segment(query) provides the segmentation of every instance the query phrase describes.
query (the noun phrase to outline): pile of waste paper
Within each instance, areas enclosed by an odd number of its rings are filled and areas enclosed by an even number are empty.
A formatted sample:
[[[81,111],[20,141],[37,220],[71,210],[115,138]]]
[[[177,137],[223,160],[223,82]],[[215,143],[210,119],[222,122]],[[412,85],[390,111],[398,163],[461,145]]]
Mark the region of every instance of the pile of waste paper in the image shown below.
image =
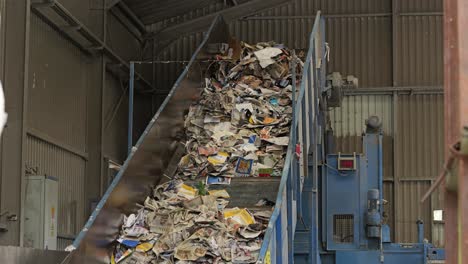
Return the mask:
[[[229,60],[222,60],[214,62],[207,70],[212,74],[206,80],[206,85],[200,101],[196,104],[191,106],[185,124],[188,139],[185,145],[187,154],[180,159],[178,175],[191,178],[204,177],[206,184],[229,184],[232,177],[261,177],[280,176],[284,165],[285,151],[289,142],[289,127],[292,115],[292,88],[289,70],[289,63],[291,56],[283,46],[273,47],[271,43],[260,43],[253,47],[244,42],[240,61],[235,64]]]
[[[229,195],[226,190],[216,190],[210,191],[193,188],[185,184],[180,180],[174,180],[159,186],[154,190],[153,196],[146,199],[143,207],[136,214],[132,214],[124,218],[121,235],[117,240],[118,244],[111,259],[111,263],[248,263],[252,263],[256,261],[262,242],[261,236],[265,229],[272,212],[269,210],[252,213],[244,208],[227,208]]]
[[[210,190],[210,185],[229,185],[233,177],[264,177],[281,176],[289,139],[290,125],[292,117],[292,91],[291,76],[289,72],[291,57],[290,51],[283,46],[272,43],[259,43],[255,45],[241,43],[236,55],[232,48],[216,56],[206,69],[205,85],[200,100],[190,108],[185,120],[185,153],[178,164],[178,168],[172,180],[156,187],[152,195],[148,197],[137,213],[125,216],[120,235],[111,256],[111,263],[255,263],[257,259],[264,235],[274,204],[270,201],[259,201],[262,210],[250,210],[246,208],[228,207],[230,195],[225,189]],[[188,182],[197,182],[192,187]]]

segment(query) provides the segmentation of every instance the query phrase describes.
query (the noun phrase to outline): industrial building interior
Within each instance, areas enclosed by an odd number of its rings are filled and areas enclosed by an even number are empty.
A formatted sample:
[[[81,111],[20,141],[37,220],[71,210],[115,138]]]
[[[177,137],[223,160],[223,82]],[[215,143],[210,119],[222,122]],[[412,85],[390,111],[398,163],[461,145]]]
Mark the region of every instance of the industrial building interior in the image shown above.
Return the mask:
[[[468,263],[468,208],[468,116],[468,36],[462,31],[468,23],[468,2],[463,0],[91,0],[0,0],[0,79],[4,94],[4,113],[5,125],[1,133],[0,176],[0,263],[425,263]],[[127,228],[149,218],[167,209],[156,190],[163,185],[164,197],[171,195],[171,184],[181,186],[176,174],[190,175],[181,166],[192,141],[181,142],[185,136],[204,132],[189,127],[197,121],[191,114],[202,91],[202,103],[215,93],[226,95],[226,89],[232,89],[238,97],[234,109],[247,120],[242,127],[259,134],[243,140],[265,156],[274,147],[282,151],[271,170],[257,168],[258,176],[249,173],[231,179],[222,168],[214,177],[228,182],[217,185],[191,179],[182,184],[196,191],[195,200],[223,187],[229,192],[232,206],[254,219],[251,223],[231,231],[228,258],[219,239],[193,239],[194,232],[163,251],[157,245],[167,234],[141,224],[146,233],[130,236]],[[263,129],[250,117],[256,111],[237,108],[241,102],[263,102],[266,95],[270,114],[280,108],[287,121],[280,138],[263,138],[264,128],[282,129],[270,125],[262,118]],[[228,158],[237,174],[242,162],[258,163],[233,154]],[[227,226],[234,221],[216,208],[218,225]],[[206,154],[209,163],[217,168],[221,152]],[[253,88],[246,78],[258,78],[263,88]],[[228,82],[216,81],[213,76],[226,75],[222,67],[229,71]],[[271,65],[280,67],[287,72],[276,77]],[[270,205],[265,222],[261,218],[265,204]],[[251,91],[248,96],[239,96],[239,89]],[[249,66],[254,74],[240,77]],[[195,167],[202,165],[191,155]],[[281,94],[282,98],[270,98],[272,94]]]

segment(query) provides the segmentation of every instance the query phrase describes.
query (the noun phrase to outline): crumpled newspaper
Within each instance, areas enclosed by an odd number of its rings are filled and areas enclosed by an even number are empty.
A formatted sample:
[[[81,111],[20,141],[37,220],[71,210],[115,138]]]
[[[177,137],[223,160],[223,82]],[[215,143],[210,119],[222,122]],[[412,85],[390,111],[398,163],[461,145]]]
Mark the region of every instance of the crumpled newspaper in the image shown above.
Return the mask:
[[[186,191],[188,185],[179,180],[174,180],[154,188],[165,190],[162,194],[155,190],[152,196],[147,197],[143,206],[137,213],[125,216],[122,226],[122,230],[111,257],[111,263],[217,263],[251,263],[255,262],[272,209],[253,213],[245,208],[225,208],[228,202],[229,194],[226,190],[213,190],[202,196],[197,191],[192,199],[180,194]],[[154,197],[154,193],[160,194],[159,198]],[[254,215],[259,214],[258,221]]]
[[[215,61],[208,67],[205,80],[206,85],[199,101],[190,107],[185,123],[186,140],[185,144],[186,152],[180,160],[176,174],[177,177],[194,179],[203,176],[206,184],[229,185],[232,177],[262,177],[281,176],[286,151],[289,141],[290,123],[292,119],[292,81],[289,72],[290,52],[282,45],[278,45],[272,42],[252,44],[242,43],[239,61],[225,60]],[[302,67],[298,66],[298,77]]]
[[[206,70],[205,86],[200,100],[191,106],[184,122],[185,132],[184,144],[185,152],[179,160],[175,174],[169,182],[156,186],[151,194],[137,212],[124,217],[120,234],[116,241],[111,257],[111,263],[164,263],[168,264],[211,263],[256,263],[264,234],[273,210],[274,202],[263,199],[259,201],[256,208],[229,207],[229,198],[233,195],[222,189],[210,190],[211,185],[228,186],[233,177],[269,177],[280,176],[284,165],[286,149],[289,143],[290,123],[292,119],[292,88],[289,70],[290,53],[284,46],[269,42],[252,45],[241,43],[241,48],[235,55],[232,50],[228,56],[218,55],[213,63]],[[297,66],[298,77],[301,73],[301,66]],[[199,182],[193,187],[189,182]]]

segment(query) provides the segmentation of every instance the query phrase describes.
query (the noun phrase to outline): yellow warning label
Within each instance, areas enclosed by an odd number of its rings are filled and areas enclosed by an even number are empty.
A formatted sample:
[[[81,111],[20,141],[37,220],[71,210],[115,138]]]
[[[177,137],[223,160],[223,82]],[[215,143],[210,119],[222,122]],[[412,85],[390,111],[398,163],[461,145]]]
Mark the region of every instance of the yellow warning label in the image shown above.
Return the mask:
[[[266,264],[271,264],[271,260],[270,251],[268,250],[265,257],[264,262]]]

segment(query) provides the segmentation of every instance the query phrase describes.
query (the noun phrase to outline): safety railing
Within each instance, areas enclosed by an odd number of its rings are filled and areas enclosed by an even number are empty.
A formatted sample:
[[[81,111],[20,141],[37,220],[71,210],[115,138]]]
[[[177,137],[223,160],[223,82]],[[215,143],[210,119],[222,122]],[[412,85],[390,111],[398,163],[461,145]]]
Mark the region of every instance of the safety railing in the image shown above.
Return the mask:
[[[296,92],[296,80],[298,75],[296,71],[297,63],[301,63],[294,54],[291,65],[293,98],[293,117],[290,134],[290,139],[275,206],[266,231],[257,263],[293,263],[294,255],[294,235],[298,218],[303,220],[302,209],[302,191],[306,177],[312,177],[312,198],[310,211],[308,227],[310,232],[309,255],[310,263],[316,262],[312,259],[318,257],[317,217],[317,193],[318,157],[320,153],[321,139],[320,135],[321,131],[319,108],[320,87],[324,82],[325,55],[324,28],[324,23],[319,11],[316,16],[310,38],[309,48],[302,72],[299,93]]]

